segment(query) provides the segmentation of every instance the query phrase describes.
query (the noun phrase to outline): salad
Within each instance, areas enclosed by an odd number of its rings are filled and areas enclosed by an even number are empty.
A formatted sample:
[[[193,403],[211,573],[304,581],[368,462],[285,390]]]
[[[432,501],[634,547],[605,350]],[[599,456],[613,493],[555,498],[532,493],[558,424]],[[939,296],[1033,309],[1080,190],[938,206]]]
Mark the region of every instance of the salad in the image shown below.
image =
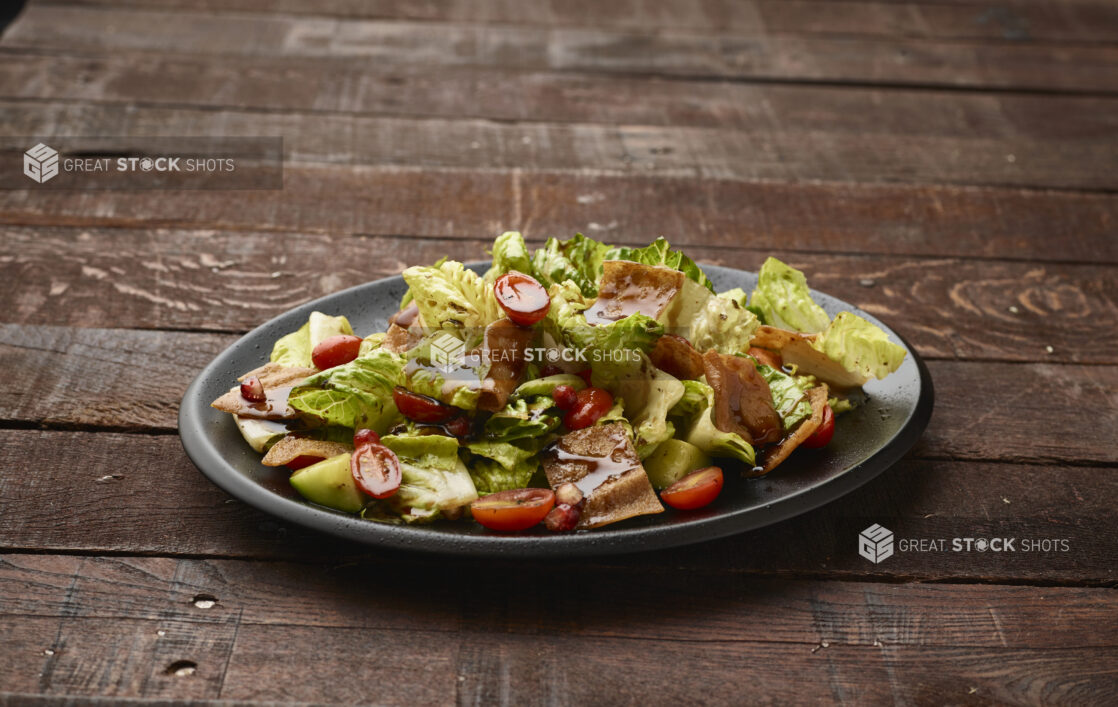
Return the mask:
[[[823,448],[833,437],[835,416],[859,404],[863,383],[895,372],[906,354],[878,327],[848,311],[832,318],[812,300],[804,274],[772,257],[763,262],[755,289],[718,292],[699,266],[661,238],[643,248],[613,247],[578,234],[530,251],[520,233],[507,231],[493,242],[491,267],[482,276],[449,259],[403,271],[409,289],[385,331],[357,336],[346,317],[314,312],[303,326],[275,341],[268,363],[246,374],[212,406],[229,414],[265,466],[289,469],[291,486],[308,501],[380,523],[428,523],[438,519],[473,521],[498,532],[522,531],[542,523],[555,532],[595,528],[641,515],[664,512],[664,503],[683,512],[710,504],[722,490],[725,468],[753,478],[771,472],[799,448]]]

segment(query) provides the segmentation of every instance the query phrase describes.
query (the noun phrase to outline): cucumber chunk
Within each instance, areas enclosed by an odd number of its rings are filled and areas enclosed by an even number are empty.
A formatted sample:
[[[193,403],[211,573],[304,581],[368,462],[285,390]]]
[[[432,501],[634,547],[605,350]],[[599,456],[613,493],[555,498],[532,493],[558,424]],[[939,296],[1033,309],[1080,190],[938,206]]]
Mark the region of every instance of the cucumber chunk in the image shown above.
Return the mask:
[[[307,500],[323,506],[349,513],[358,513],[366,504],[366,497],[356,486],[350,470],[350,453],[345,453],[324,460],[296,471],[290,476],[290,482],[297,492]]]
[[[711,458],[698,447],[682,440],[671,438],[658,445],[649,457],[643,460],[645,470],[653,486],[657,489],[665,489],[692,471],[711,465]]]

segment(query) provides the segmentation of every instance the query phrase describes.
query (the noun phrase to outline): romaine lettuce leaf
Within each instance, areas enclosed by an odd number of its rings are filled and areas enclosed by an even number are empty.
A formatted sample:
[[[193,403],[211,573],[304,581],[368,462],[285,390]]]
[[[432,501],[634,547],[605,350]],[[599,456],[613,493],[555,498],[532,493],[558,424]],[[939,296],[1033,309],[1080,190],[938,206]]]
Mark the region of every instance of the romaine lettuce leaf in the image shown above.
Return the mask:
[[[782,419],[783,429],[789,431],[812,414],[812,408],[806,392],[817,384],[810,376],[792,376],[766,365],[759,365],[758,371],[768,384],[772,395],[775,409]]]
[[[539,448],[538,442],[533,439],[522,439],[515,442],[508,442],[492,440],[481,440],[470,442],[466,445],[472,456],[468,466],[470,474],[479,493],[483,495],[506,490],[526,487],[539,466],[537,455]]]
[[[722,432],[714,424],[712,415],[714,403],[713,389],[705,383],[697,381],[683,381],[685,390],[683,396],[671,411],[671,416],[679,422],[683,432],[675,437],[696,446],[712,457],[725,457],[738,459],[751,466],[755,464],[755,451],[751,445],[735,433]]]
[[[616,247],[610,248],[601,260],[627,260],[653,266],[660,265],[681,271],[691,280],[701,285],[710,291],[714,291],[713,284],[697,264],[680,251],[673,251],[666,239],[660,237],[644,248]]]
[[[403,384],[404,358],[379,348],[346,364],[323,371],[308,378],[300,385],[292,389],[288,399],[292,408],[322,424],[350,428],[369,428],[381,433],[401,418],[393,402],[392,391],[394,386]]]
[[[405,434],[384,436],[381,442],[398,456],[401,470],[401,484],[396,493],[387,500],[389,506],[407,522],[419,522],[433,520],[439,512],[460,508],[476,499],[478,494],[465,464],[458,455],[459,444],[455,438],[438,435],[425,435]]]
[[[548,239],[544,246],[536,250],[532,258],[532,275],[546,288],[570,280],[577,286],[582,294],[590,298],[596,297],[598,293],[597,286],[601,273],[603,257],[610,247],[578,233],[572,238],[562,242],[554,238]]]
[[[424,324],[428,329],[453,328],[465,328],[479,331],[502,315],[491,286],[486,285],[482,278],[456,261],[447,261],[436,267],[410,267],[403,272],[403,277],[410,287]]]
[[[732,299],[711,295],[701,310],[693,317],[687,338],[698,351],[703,352],[709,349],[714,349],[720,353],[733,354],[748,351],[751,337],[760,324],[755,315]]]
[[[497,278],[511,270],[515,270],[528,275],[532,275],[532,265],[530,255],[522,235],[518,232],[508,231],[497,237],[490,252],[492,259],[492,265],[483,278],[487,285],[491,285]]]
[[[353,335],[353,330],[345,316],[330,316],[317,311],[311,313],[307,323],[296,331],[288,334],[276,341],[271,352],[270,361],[284,366],[313,368],[312,351],[317,344],[328,337],[338,335]]]
[[[846,370],[860,374],[866,378],[873,377],[882,379],[899,367],[905,357],[905,349],[889,341],[886,333],[866,320],[849,312],[841,312],[810,345],[843,366]]]
[[[519,398],[511,401],[501,410],[493,414],[485,423],[485,437],[492,440],[510,442],[517,440],[539,438],[558,427],[561,420],[556,414],[553,400],[545,395],[529,399]]]
[[[612,387],[612,391],[624,404],[625,414],[632,426],[635,447],[641,459],[652,453],[657,445],[674,435],[675,429],[673,424],[667,420],[668,412],[683,398],[685,387],[679,380],[652,365],[647,356],[643,356],[640,365],[620,377]]]
[[[607,324],[568,329],[566,333],[570,344],[585,351],[585,357],[592,371],[592,382],[595,386],[609,388],[624,376],[639,370],[642,362],[664,331],[664,327],[649,316],[637,313]]]
[[[751,294],[749,306],[761,310],[765,324],[787,330],[811,333],[822,331],[830,323],[830,318],[823,309],[812,300],[804,274],[773,257],[768,257],[761,267],[757,286]]]

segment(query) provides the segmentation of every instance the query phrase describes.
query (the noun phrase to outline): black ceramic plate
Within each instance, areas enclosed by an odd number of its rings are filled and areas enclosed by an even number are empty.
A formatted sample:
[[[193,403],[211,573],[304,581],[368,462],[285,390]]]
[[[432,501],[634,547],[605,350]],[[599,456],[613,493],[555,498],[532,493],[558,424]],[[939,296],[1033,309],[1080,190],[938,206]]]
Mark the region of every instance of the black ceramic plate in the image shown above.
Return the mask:
[[[375,523],[303,502],[288,484],[286,470],[265,468],[239,434],[231,417],[208,406],[229,388],[237,376],[266,362],[275,339],[302,326],[314,309],[332,315],[345,314],[360,335],[384,330],[407,287],[401,277],[392,277],[335,293],[287,312],[247,334],[207,366],[187,389],[180,409],[179,430],[186,453],[207,478],[239,500],[290,522],[360,542],[396,548],[471,555],[536,556],[619,553],[668,547],[704,541],[768,525],[841,498],[897,462],[918,439],[930,417],[933,401],[932,384],[925,365],[907,343],[876,318],[831,296],[812,291],[816,301],[832,316],[842,310],[852,311],[882,327],[908,352],[902,366],[885,380],[867,383],[868,404],[839,417],[833,441],[821,451],[798,451],[773,473],[759,479],[728,478],[723,492],[710,507],[686,513],[667,510],[660,515],[640,517],[592,531],[556,535],[545,530],[514,536],[492,533],[469,521],[443,521],[427,526],[398,526]],[[750,292],[756,283],[756,274],[709,265],[703,267],[719,292],[736,286]],[[482,272],[489,263],[472,263],[470,267]]]

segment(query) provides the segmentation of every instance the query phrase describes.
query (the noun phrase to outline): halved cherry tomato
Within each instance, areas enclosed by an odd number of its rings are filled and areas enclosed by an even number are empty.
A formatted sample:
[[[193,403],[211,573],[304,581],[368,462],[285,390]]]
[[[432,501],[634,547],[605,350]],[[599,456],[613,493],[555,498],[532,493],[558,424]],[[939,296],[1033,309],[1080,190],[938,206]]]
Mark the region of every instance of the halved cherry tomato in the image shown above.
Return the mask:
[[[589,387],[578,392],[576,403],[564,416],[564,424],[571,430],[583,429],[592,425],[613,407],[613,396],[607,391],[601,388]]]
[[[469,418],[464,415],[460,415],[446,422],[442,425],[445,430],[456,437],[466,437],[471,431],[471,423]]]
[[[471,513],[476,521],[489,529],[507,532],[525,530],[539,524],[554,506],[555,500],[553,491],[547,489],[525,488],[499,492],[475,500],[471,505]]]
[[[550,299],[547,292],[539,282],[530,276],[516,271],[510,271],[496,280],[494,287],[496,299],[511,321],[522,326],[531,326],[545,317],[550,306]]]
[[[401,386],[395,386],[393,393],[393,398],[399,412],[409,419],[419,422],[436,423],[444,422],[459,414],[460,410],[428,396],[412,392]]]
[[[355,431],[353,442],[355,447],[359,447],[366,444],[373,443],[379,444],[381,440],[379,434],[370,429],[359,429]]]
[[[348,363],[357,358],[362,340],[360,337],[349,335],[335,335],[322,340],[312,351],[312,362],[319,370],[324,370]]]
[[[801,443],[802,447],[814,449],[821,448],[827,445],[831,440],[834,434],[835,420],[833,411],[829,404],[823,408],[823,418],[821,423],[814,433]]]
[[[563,384],[555,387],[552,393],[552,396],[556,406],[561,410],[571,410],[577,403],[577,391],[571,386]]]
[[[751,347],[747,353],[761,364],[766,365],[779,371],[783,365],[782,358],[779,353],[755,347]]]
[[[322,461],[322,457],[306,455],[300,455],[289,461],[286,465],[290,470],[295,471],[316,463]]]
[[[718,496],[723,486],[723,474],[721,469],[715,466],[711,466],[692,472],[670,486],[661,493],[661,499],[671,507],[683,510],[690,510],[700,508],[709,504]]]
[[[394,495],[400,485],[402,477],[399,461],[395,453],[379,442],[368,442],[357,447],[351,457],[350,464],[351,473],[358,488],[368,495],[380,499]]]

